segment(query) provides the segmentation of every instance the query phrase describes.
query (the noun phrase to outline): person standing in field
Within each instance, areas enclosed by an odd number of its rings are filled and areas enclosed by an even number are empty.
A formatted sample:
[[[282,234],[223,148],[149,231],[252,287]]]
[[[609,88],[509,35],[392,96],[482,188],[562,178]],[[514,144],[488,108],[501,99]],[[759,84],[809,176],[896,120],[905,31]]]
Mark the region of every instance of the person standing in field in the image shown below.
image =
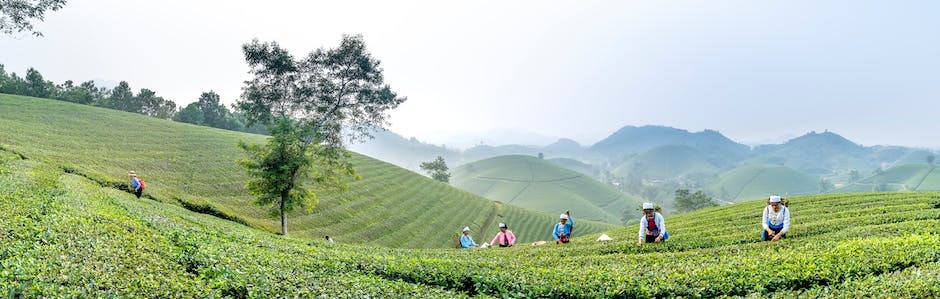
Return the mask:
[[[140,198],[145,187],[145,183],[137,177],[137,176],[136,172],[132,170],[128,173],[131,178],[131,188],[134,194],[138,199]]]
[[[555,224],[553,228],[552,235],[556,242],[556,244],[561,244],[568,243],[570,238],[573,227],[573,220],[570,215],[570,211],[566,211],[565,213],[560,215],[560,222]]]
[[[637,246],[641,246],[644,242],[649,243],[659,243],[665,241],[668,237],[664,223],[664,219],[662,215],[655,211],[655,207],[653,203],[647,202],[642,205],[644,215],[640,221],[640,226],[638,234],[638,239]]]
[[[776,241],[785,237],[788,231],[790,222],[790,214],[788,209],[789,208],[783,205],[781,197],[776,195],[774,195],[769,198],[768,203],[763,212],[762,221],[763,230],[761,236],[763,241]]]
[[[499,247],[510,247],[514,245],[516,239],[513,233],[510,231],[505,223],[499,223],[499,228],[500,232],[494,237],[490,244],[498,244]]]
[[[468,227],[464,227],[462,231],[462,235],[460,239],[461,248],[473,248],[477,247],[477,244],[472,240],[472,236],[470,234],[470,228]]]

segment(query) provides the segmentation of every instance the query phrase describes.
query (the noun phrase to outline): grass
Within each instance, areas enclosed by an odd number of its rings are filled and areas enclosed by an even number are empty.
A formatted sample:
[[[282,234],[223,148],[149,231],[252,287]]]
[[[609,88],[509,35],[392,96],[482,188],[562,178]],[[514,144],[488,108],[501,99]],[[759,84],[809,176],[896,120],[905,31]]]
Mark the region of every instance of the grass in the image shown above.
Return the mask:
[[[732,201],[741,201],[765,198],[773,194],[807,195],[817,193],[819,186],[819,178],[815,176],[801,172],[785,166],[749,164],[721,174],[718,178],[708,189],[717,194],[729,197],[721,199]]]
[[[557,214],[571,209],[574,217],[615,224],[622,223],[620,219],[624,209],[638,205],[638,200],[622,193],[581,173],[564,168],[536,157],[520,155],[509,155],[486,159],[462,165],[453,170],[451,181],[454,186],[488,198],[534,210]]]
[[[243,188],[247,176],[235,162],[245,154],[235,146],[239,140],[261,143],[265,141],[265,136],[242,133],[166,121],[118,111],[51,100],[0,94],[0,148],[84,176],[107,186],[120,187],[130,184],[126,175],[129,170],[136,170],[149,186],[144,195],[156,200],[215,215],[269,231],[279,231],[279,218],[271,215],[271,208],[252,205],[252,199]],[[319,205],[310,213],[296,212],[288,217],[288,233],[297,236],[318,239],[328,235],[341,242],[410,248],[451,247],[451,235],[464,226],[471,226],[479,243],[497,231],[498,215],[515,215],[519,218],[505,218],[522,242],[549,239],[548,232],[558,215],[533,211],[502,213],[505,208],[492,201],[432,180],[396,166],[361,155],[354,155],[353,162],[364,179],[351,183],[349,192],[341,194],[319,193]],[[613,225],[584,221],[579,224],[580,232],[588,233],[611,229]]]
[[[825,297],[926,298],[940,295],[940,193],[859,193],[796,197],[791,200],[792,222],[789,237],[779,242],[759,242],[759,214],[764,201],[751,201],[692,212],[665,219],[672,238],[666,243],[635,247],[636,225],[607,231],[614,241],[601,243],[592,241],[598,234],[576,237],[567,246],[517,246],[505,249],[465,250],[443,249],[403,249],[339,244],[276,235],[158,201],[136,199],[131,195],[37,160],[25,160],[4,150],[0,156],[0,295],[10,297],[253,297],[419,297],[423,298],[498,297],[775,297]]]

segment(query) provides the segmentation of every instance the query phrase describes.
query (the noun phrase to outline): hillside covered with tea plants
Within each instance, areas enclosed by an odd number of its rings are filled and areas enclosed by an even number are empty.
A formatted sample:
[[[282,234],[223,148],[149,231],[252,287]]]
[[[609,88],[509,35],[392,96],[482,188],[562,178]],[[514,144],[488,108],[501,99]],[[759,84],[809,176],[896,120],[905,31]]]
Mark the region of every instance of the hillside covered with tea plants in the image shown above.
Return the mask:
[[[333,243],[278,235],[166,203],[139,198],[49,165],[0,151],[0,289],[5,297],[77,297],[316,297],[467,297],[668,297],[754,296],[769,297],[898,297],[919,298],[940,296],[940,193],[863,193],[801,197],[792,199],[793,224],[788,238],[774,243],[758,242],[760,202],[747,202],[697,211],[666,218],[671,237],[667,243],[635,247],[636,226],[607,231],[616,240],[602,243],[593,241],[597,234],[574,238],[570,244],[467,250],[445,249],[401,249]]]
[[[761,201],[748,201],[667,217],[666,222],[671,238],[666,243],[636,246],[637,225],[603,228],[613,241],[595,242],[601,231],[587,232],[579,221],[571,244],[533,246],[521,240],[515,247],[460,250],[445,248],[460,215],[483,212],[458,195],[441,205],[456,205],[460,212],[448,214],[432,209],[418,209],[404,197],[394,197],[402,207],[379,208],[354,200],[320,201],[325,211],[347,211],[345,218],[330,218],[321,214],[297,217],[342,231],[334,244],[301,232],[285,236],[274,234],[264,224],[265,211],[242,200],[223,205],[227,192],[234,193],[243,174],[212,169],[211,165],[224,165],[234,149],[220,146],[247,135],[181,125],[118,112],[103,113],[91,106],[83,110],[39,99],[0,96],[0,250],[0,296],[16,298],[51,297],[378,297],[382,298],[537,297],[815,297],[927,298],[940,296],[940,192],[853,193],[796,197],[790,201],[792,219],[789,237],[778,242],[759,242]],[[396,177],[397,171],[367,184],[367,177],[351,187],[370,188],[360,193],[393,196],[411,185],[415,194],[455,189],[422,178]],[[121,188],[126,168],[141,164],[155,170],[146,179],[150,196],[138,199]],[[492,204],[498,215],[535,223],[554,223],[554,215],[540,214],[455,191],[447,191]],[[423,238],[440,238],[438,248],[414,249],[379,246],[384,243],[425,246]],[[362,165],[362,175],[378,173],[368,168],[395,169],[378,161]],[[381,230],[383,238],[352,240],[369,229]],[[493,237],[493,227],[473,232],[478,243]],[[231,186],[215,191],[207,184],[215,177]],[[368,215],[392,215],[372,229]],[[520,237],[527,229],[546,230],[541,226],[513,228]],[[439,237],[421,234],[440,230]],[[376,161],[357,155],[357,161]],[[547,219],[523,220],[534,215]],[[291,226],[302,231],[300,221]]]
[[[128,188],[128,170],[136,170],[147,183],[146,196],[151,199],[214,215],[265,230],[278,231],[280,218],[271,215],[271,208],[254,205],[244,186],[248,178],[245,171],[235,163],[247,155],[236,146],[239,140],[264,143],[266,136],[210,128],[157,119],[136,114],[45,99],[0,94],[0,148],[10,151],[115,188]],[[352,161],[362,179],[350,182],[350,189],[345,193],[323,192],[318,194],[319,204],[308,214],[301,209],[288,216],[288,233],[299,237],[322,238],[328,234],[338,242],[409,248],[442,248],[452,246],[451,237],[464,226],[470,226],[474,231],[490,233],[497,230],[498,223],[507,222],[523,242],[551,239],[550,231],[563,209],[553,213],[540,212],[500,203],[466,192],[388,163],[353,153]],[[593,233],[617,227],[610,224],[579,219],[579,233]],[[476,234],[476,241],[481,244],[486,241],[483,234]],[[579,217],[578,207],[570,206],[574,216]]]

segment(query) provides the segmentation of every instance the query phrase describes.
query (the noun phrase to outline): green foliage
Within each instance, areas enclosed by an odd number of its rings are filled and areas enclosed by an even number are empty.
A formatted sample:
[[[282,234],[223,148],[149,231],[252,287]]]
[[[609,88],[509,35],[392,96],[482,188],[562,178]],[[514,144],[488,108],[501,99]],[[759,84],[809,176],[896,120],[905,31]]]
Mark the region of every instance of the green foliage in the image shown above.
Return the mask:
[[[420,168],[429,174],[433,179],[441,182],[448,183],[450,178],[450,173],[448,172],[448,168],[444,159],[439,155],[435,160],[421,163]]]
[[[303,182],[308,181],[313,183],[316,188],[327,190],[344,190],[349,188],[342,177],[355,177],[356,173],[349,159],[351,155],[342,148],[324,144],[317,144],[307,149],[301,139],[308,133],[300,130],[289,118],[279,118],[271,128],[272,136],[263,147],[256,144],[239,143],[239,147],[248,153],[249,157],[238,161],[244,167],[251,178],[245,186],[249,193],[258,197],[256,203],[263,206],[274,204],[278,206],[277,212],[281,218],[281,234],[286,235],[286,213],[293,211],[295,207],[307,207],[309,212],[316,206],[317,200],[316,194],[304,186]]]
[[[686,189],[677,189],[675,192],[674,204],[672,205],[680,212],[688,212],[709,207],[719,206],[717,202],[700,190],[693,193]]]
[[[246,115],[250,124],[255,122],[266,125],[273,135],[265,149],[240,145],[252,155],[241,163],[255,179],[246,185],[251,193],[263,197],[258,201],[264,204],[272,203],[274,198],[279,198],[282,234],[287,234],[285,215],[293,204],[306,203],[310,193],[300,187],[299,180],[310,171],[314,171],[313,182],[326,188],[335,187],[346,188],[341,176],[351,176],[355,173],[347,158],[341,134],[344,126],[352,132],[348,137],[354,141],[357,137],[368,136],[366,128],[380,127],[386,123],[388,109],[396,108],[406,98],[400,98],[384,83],[379,61],[372,58],[360,36],[344,36],[339,48],[327,50],[319,49],[313,52],[304,60],[294,61],[291,55],[275,43],[260,44],[257,40],[243,46],[244,53],[255,79],[246,82],[245,92],[237,105]],[[200,101],[203,111],[211,111],[219,99],[210,95]],[[206,121],[211,121],[214,116],[207,114]]]
[[[11,35],[15,33],[25,32],[33,34],[35,36],[42,36],[42,33],[34,29],[33,22],[43,20],[46,12],[60,10],[65,4],[67,0],[33,0],[29,1],[21,0],[0,0],[0,34]]]
[[[181,122],[199,125],[205,125],[205,119],[204,112],[200,108],[199,102],[195,102],[191,103],[181,110],[174,116],[173,120]]]

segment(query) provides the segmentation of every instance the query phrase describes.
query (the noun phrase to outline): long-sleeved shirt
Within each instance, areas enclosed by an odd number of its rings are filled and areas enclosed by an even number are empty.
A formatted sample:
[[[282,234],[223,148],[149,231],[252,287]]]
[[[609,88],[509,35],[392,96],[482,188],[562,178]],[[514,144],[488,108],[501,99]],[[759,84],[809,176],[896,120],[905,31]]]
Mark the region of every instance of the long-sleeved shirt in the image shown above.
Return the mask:
[[[139,189],[140,187],[141,186],[137,177],[133,177],[132,180],[132,185],[131,187],[135,190]]]
[[[490,244],[495,245],[503,244],[514,245],[514,243],[516,239],[514,235],[511,231],[507,230],[506,231],[505,233],[501,232],[498,233],[493,239],[490,243]]]
[[[768,223],[778,226],[782,224],[783,226],[781,232],[785,233],[788,231],[790,223],[790,214],[788,208],[785,206],[781,206],[779,211],[776,215],[776,218],[772,207],[769,205],[765,207],[762,218],[762,225],[765,231],[769,228]]]
[[[469,235],[461,235],[460,239],[461,247],[464,248],[468,248],[473,247],[478,245],[473,241],[471,236]]]
[[[567,235],[570,237],[571,231],[573,224],[573,219],[569,218],[566,223],[567,224],[556,223],[553,229],[552,235],[555,241],[559,240],[559,239],[562,234]]]
[[[659,213],[654,213],[654,222],[656,226],[659,231],[660,237],[666,233],[666,228],[664,224],[664,220],[663,216]],[[640,226],[638,236],[640,240],[644,240],[648,227],[648,217],[644,214],[640,220]]]

